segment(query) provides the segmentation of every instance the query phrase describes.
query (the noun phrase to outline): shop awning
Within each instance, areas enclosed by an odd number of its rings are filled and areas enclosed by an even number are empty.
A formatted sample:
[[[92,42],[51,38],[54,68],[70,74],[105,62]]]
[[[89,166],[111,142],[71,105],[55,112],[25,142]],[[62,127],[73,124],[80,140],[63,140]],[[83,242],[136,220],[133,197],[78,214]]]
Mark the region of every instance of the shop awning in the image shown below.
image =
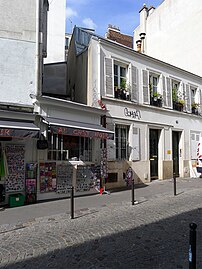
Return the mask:
[[[39,134],[39,130],[40,130],[33,122],[25,121],[16,121],[4,120],[0,120],[0,137],[14,137],[33,138],[37,138]]]
[[[53,133],[76,136],[87,137],[105,139],[113,139],[114,137],[114,132],[108,130],[100,125],[96,124],[86,123],[68,120],[58,119],[48,117],[44,117],[45,121],[49,124],[50,128]]]

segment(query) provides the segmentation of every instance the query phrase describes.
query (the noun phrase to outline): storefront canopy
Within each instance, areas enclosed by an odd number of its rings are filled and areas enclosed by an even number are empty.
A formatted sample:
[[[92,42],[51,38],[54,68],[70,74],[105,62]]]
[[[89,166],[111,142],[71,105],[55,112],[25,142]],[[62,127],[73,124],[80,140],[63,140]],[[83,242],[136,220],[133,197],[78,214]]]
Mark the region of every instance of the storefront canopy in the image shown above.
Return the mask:
[[[0,137],[14,137],[33,138],[37,138],[39,134],[39,130],[40,130],[33,122],[25,121],[16,121],[4,120],[0,120]]]
[[[90,124],[92,123],[86,123],[74,121],[59,119],[51,118],[46,116],[45,120],[49,125],[52,132],[58,134],[68,135],[86,137],[96,138],[105,139],[113,139],[114,137],[114,132],[108,130],[100,125]]]

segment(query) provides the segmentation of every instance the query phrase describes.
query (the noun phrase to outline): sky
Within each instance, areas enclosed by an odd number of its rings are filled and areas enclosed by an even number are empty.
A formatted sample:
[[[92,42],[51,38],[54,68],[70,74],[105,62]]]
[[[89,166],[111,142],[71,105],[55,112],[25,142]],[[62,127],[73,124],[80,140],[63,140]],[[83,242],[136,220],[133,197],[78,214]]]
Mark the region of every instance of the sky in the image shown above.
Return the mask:
[[[120,28],[121,32],[129,35],[133,35],[133,31],[139,24],[139,12],[145,3],[148,7],[152,6],[157,7],[164,1],[162,0],[67,0],[66,11],[66,32],[71,33],[74,26],[84,27],[94,29],[98,35],[104,36],[107,31],[108,24],[114,25]]]

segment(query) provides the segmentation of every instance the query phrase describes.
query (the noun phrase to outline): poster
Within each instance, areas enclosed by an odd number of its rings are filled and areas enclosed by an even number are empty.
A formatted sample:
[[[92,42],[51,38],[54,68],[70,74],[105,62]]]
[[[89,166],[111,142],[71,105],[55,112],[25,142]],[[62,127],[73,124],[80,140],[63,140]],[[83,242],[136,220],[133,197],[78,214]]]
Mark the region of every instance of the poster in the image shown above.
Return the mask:
[[[66,193],[70,192],[70,188],[72,187],[73,173],[73,166],[71,164],[67,164],[61,164],[57,165],[57,193],[63,194],[61,193]]]
[[[26,178],[25,182],[26,197],[25,199],[26,203],[32,203],[36,202],[37,183],[37,163],[26,163]]]
[[[24,191],[25,185],[25,163],[24,161],[25,149],[24,145],[17,145],[11,144],[6,146],[6,155],[8,167],[8,176],[6,179],[6,192],[17,192]]]
[[[40,163],[39,167],[40,181],[40,191],[41,193],[46,192],[56,191],[56,162],[42,162],[44,163]]]

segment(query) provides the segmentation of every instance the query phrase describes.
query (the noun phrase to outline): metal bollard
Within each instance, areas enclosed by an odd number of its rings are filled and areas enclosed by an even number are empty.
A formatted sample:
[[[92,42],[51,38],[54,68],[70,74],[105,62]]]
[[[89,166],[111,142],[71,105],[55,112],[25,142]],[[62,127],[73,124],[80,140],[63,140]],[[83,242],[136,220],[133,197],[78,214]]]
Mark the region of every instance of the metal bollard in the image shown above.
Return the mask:
[[[173,174],[173,178],[174,188],[174,196],[176,196],[176,176],[177,175]]]
[[[132,187],[131,185],[132,189],[131,187],[132,193],[132,204],[133,206],[135,201],[135,197],[134,188],[135,190],[134,183],[134,179],[132,179]]]
[[[189,269],[196,269],[196,231],[197,225],[195,223],[191,223],[189,224],[190,230],[189,247]]]
[[[71,219],[74,219],[74,188],[72,185],[71,190]]]

